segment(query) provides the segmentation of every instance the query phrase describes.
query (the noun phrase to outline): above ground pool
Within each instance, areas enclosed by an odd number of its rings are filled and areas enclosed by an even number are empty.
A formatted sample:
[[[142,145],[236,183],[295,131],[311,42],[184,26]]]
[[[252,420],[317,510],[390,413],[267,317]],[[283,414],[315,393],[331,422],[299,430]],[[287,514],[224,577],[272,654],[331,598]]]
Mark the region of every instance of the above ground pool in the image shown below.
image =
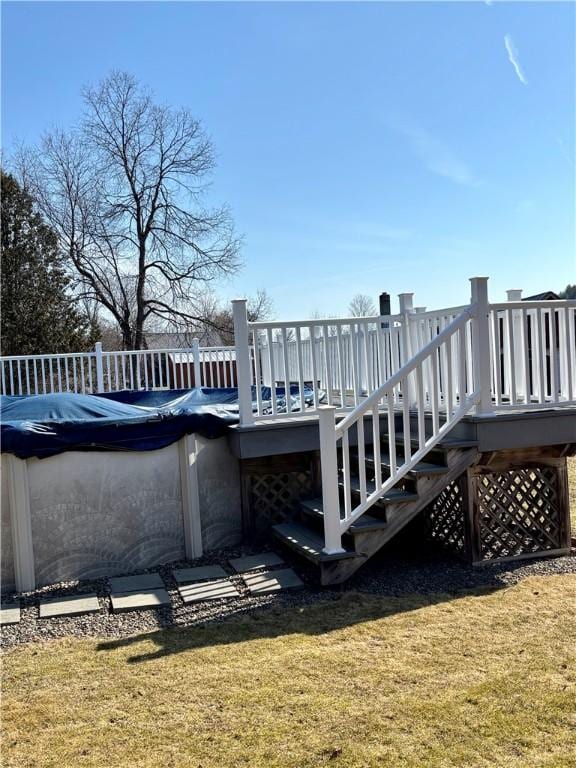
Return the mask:
[[[179,440],[183,435],[195,433],[207,438],[222,437],[233,424],[238,424],[238,390],[234,388],[197,388],[190,390],[147,391],[124,391],[95,395],[63,393],[18,397],[4,396],[0,397],[2,452],[11,453],[20,458],[45,457],[72,450],[121,450],[146,451],[159,449]],[[281,412],[286,400],[284,389],[276,388],[277,411]],[[265,403],[271,401],[271,388],[262,387],[261,400]],[[290,393],[295,411],[299,402],[298,387],[293,387]],[[313,390],[305,390],[306,403],[313,401]]]

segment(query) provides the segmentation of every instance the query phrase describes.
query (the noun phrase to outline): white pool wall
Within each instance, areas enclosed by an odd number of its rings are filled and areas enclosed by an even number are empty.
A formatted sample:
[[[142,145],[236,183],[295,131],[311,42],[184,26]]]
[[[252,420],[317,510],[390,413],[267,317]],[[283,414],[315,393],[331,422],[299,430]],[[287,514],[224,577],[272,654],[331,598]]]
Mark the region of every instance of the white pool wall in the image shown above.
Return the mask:
[[[45,459],[34,458],[23,460],[3,454],[2,491],[2,591],[23,590],[59,582],[104,577],[141,570],[181,559],[198,557],[204,552],[239,543],[242,531],[240,476],[237,459],[231,454],[225,437],[209,441],[193,434],[163,449],[147,452],[70,451]]]

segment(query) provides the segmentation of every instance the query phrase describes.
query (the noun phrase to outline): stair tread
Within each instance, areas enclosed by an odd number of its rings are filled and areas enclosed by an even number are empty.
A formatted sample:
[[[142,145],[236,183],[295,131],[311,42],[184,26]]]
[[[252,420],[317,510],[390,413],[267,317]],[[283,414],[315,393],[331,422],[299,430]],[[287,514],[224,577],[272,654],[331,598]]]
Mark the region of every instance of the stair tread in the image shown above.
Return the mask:
[[[345,549],[344,552],[333,555],[326,554],[322,550],[324,546],[324,538],[307,527],[297,523],[283,523],[278,525],[273,526],[272,529],[276,536],[301,554],[309,559],[319,562],[331,560],[336,560],[353,557],[358,557],[354,551]]]
[[[417,475],[420,474],[444,474],[449,471],[446,465],[431,462],[419,461],[409,472],[409,474]],[[386,454],[381,454],[381,465],[385,467],[389,467],[391,463],[390,460],[390,456]],[[367,457],[365,460],[368,465],[373,465],[374,463],[373,459]],[[397,464],[402,462],[403,456],[397,456]]]
[[[349,526],[348,531],[353,534],[356,532],[364,532],[383,529],[387,527],[387,521],[381,520],[365,513]],[[324,516],[322,499],[312,499],[301,502],[301,506],[305,508],[308,512],[316,515],[321,518]],[[341,518],[343,519],[342,513]]]
[[[477,447],[478,445],[478,441],[474,439],[464,438],[445,438],[439,442],[429,450],[462,448],[463,449]],[[410,440],[413,446],[419,445],[419,438],[417,434],[412,434]],[[396,445],[404,445],[404,438],[401,433],[396,435]],[[427,436],[428,439],[431,436]]]
[[[408,491],[404,489],[399,489],[393,488],[385,493],[379,500],[379,503],[405,503],[418,500],[419,496],[416,492]],[[352,491],[356,492],[360,492],[360,485],[359,478],[355,476],[352,476],[350,482]],[[372,493],[375,489],[375,485],[374,481],[367,480],[366,484],[368,493]],[[339,479],[339,485],[342,489],[344,485],[343,480]]]

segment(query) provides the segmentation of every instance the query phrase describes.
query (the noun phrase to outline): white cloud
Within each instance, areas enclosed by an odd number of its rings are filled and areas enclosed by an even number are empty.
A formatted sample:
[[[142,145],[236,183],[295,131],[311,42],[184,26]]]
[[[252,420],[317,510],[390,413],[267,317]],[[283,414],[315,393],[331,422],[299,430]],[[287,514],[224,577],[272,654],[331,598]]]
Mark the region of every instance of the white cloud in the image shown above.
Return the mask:
[[[444,177],[459,185],[465,186],[476,187],[480,185],[480,181],[476,178],[466,163],[459,159],[450,148],[443,142],[422,129],[405,129],[404,133],[411,139],[413,148],[417,155],[422,159],[426,166],[431,172]]]
[[[510,35],[506,34],[504,38],[504,43],[508,54],[509,60],[513,67],[519,80],[522,84],[527,85],[528,83],[520,65],[518,57],[518,51]]]

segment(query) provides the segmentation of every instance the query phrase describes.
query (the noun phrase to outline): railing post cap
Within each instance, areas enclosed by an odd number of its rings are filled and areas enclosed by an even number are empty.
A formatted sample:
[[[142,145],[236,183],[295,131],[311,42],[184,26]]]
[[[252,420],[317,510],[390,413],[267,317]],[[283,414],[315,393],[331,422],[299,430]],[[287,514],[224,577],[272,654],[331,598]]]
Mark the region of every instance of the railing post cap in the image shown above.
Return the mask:
[[[246,303],[248,299],[244,298],[236,298],[231,300],[233,304],[240,303]]]
[[[414,293],[400,293],[398,295],[400,312],[413,311],[413,299]]]

